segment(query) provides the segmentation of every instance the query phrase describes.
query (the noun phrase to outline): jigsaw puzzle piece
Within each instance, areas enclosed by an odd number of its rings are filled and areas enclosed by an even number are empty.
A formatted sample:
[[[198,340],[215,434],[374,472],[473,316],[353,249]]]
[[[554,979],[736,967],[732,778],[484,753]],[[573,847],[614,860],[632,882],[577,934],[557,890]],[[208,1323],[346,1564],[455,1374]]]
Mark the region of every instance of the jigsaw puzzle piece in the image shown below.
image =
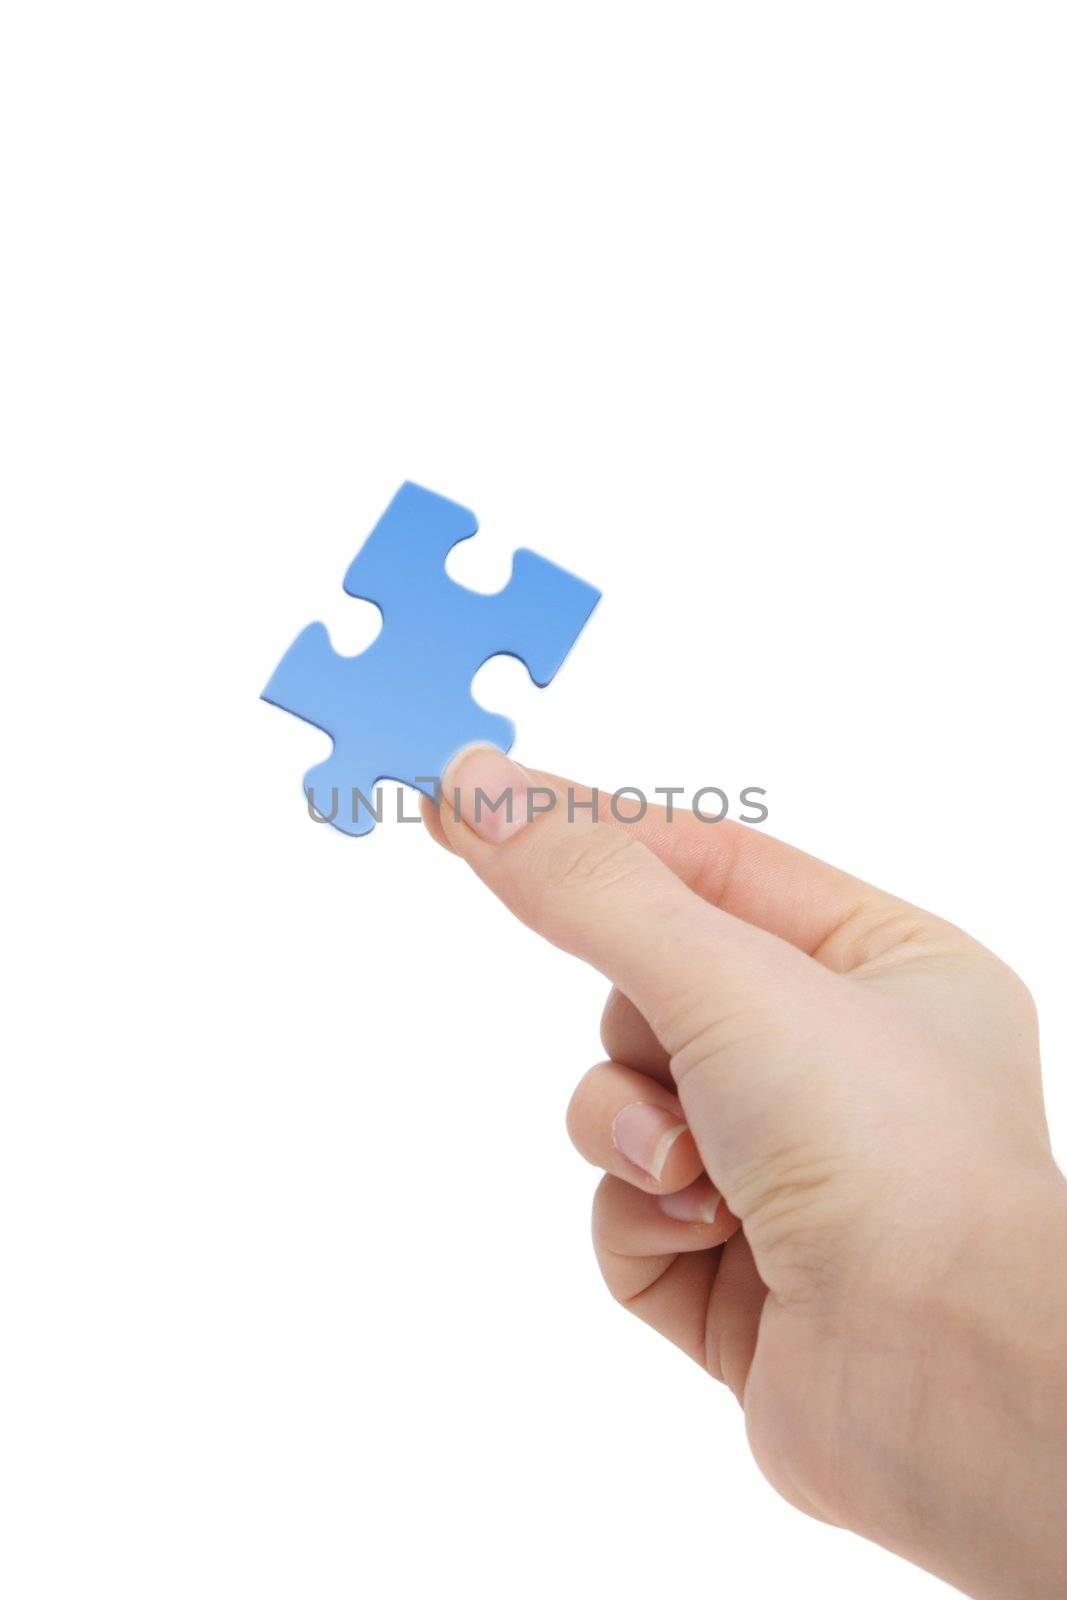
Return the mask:
[[[470,510],[408,482],[402,486],[348,570],[343,584],[348,594],[372,601],[383,613],[383,631],[363,654],[347,658],[336,653],[321,622],[306,627],[286,652],[263,693],[263,698],[327,732],[335,742],[332,755],[305,774],[304,789],[318,812],[346,834],[363,835],[374,826],[375,784],[389,778],[432,794],[451,757],[466,744],[484,741],[509,751],[516,733],[511,720],[477,706],[470,692],[471,680],[484,662],[501,653],[520,659],[540,687],[550,682],[599,599],[599,591],[530,551],[517,551],[509,584],[496,595],[482,595],[452,582],[443,568],[449,550],[478,530]]]
[[[451,734],[446,732],[438,744],[439,754],[436,764],[431,770],[438,776],[443,774],[449,762],[461,748],[471,744],[491,744],[505,752],[510,750],[515,740],[516,730],[514,723],[505,716],[487,711],[479,705],[468,695],[461,722],[457,722]],[[427,794],[434,794],[433,785],[421,784],[414,785]]]
[[[263,693],[263,698],[326,732],[335,741],[331,755],[304,774],[303,791],[319,815],[347,834],[361,837],[375,825],[375,785],[388,778],[414,787],[433,797],[436,782],[457,750],[467,743],[488,742],[508,750],[516,737],[512,721],[477,705],[470,694],[469,675],[450,671],[448,661],[435,661],[430,678],[418,656],[370,649],[357,657],[342,657],[333,649],[326,627],[316,622],[303,630],[283,657]],[[368,767],[367,754],[373,754],[375,765]]]
[[[544,688],[556,674],[600,598],[600,591],[530,550],[519,549],[514,556],[512,576],[507,586],[497,594],[484,597],[492,613],[487,628],[487,643],[492,643],[483,659],[502,653],[522,660],[536,685]]]
[[[506,717],[499,717],[470,701],[462,718],[462,732],[438,739],[437,753],[426,764],[426,771],[416,771],[408,758],[402,757],[385,762],[375,779],[370,777],[349,757],[350,729],[338,735],[332,754],[304,774],[304,793],[321,818],[354,839],[369,833],[392,800],[384,800],[377,790],[382,782],[397,781],[436,800],[439,780],[452,756],[465,744],[495,744],[502,750],[510,750],[515,741],[515,725]]]
[[[491,656],[505,653],[523,661],[537,685],[543,687],[554,677],[600,597],[599,591],[553,563],[524,548],[516,552],[509,582],[498,594],[479,594],[451,581],[444,569],[450,549],[477,533],[478,522],[471,510],[408,481],[401,487],[346,572],[344,588],[349,595],[376,603],[393,632],[394,646],[425,654],[432,649],[438,673],[446,668],[470,679]]]
[[[440,591],[445,582],[451,586],[443,567],[451,548],[478,532],[477,519],[469,509],[409,481],[402,485],[349,566],[344,579],[344,590],[351,596],[372,601],[385,613],[395,605],[406,613],[414,598]]]
[[[369,778],[345,759],[345,752],[335,744],[334,752],[323,762],[308,770],[303,781],[305,796],[318,819],[331,824],[340,831],[354,837],[362,836],[374,828],[379,800],[375,790],[381,778]]]
[[[412,787],[432,798],[437,797],[439,779],[454,753],[466,743],[489,743],[508,751],[514,741],[515,728],[508,718],[484,711],[469,699],[462,712],[462,734],[438,733],[435,751],[430,742],[424,742],[418,756],[397,746],[397,754],[381,763],[375,778],[368,777],[364,757],[366,728],[349,725],[338,731],[331,756],[304,774],[304,793],[319,816],[346,834],[358,837],[370,831],[382,813],[383,801],[377,792],[379,784],[391,780]]]
[[[333,649],[327,630],[321,622],[315,622],[304,628],[282,658],[261,694],[261,698],[329,733],[333,732],[339,706],[337,690],[338,667],[345,661]]]

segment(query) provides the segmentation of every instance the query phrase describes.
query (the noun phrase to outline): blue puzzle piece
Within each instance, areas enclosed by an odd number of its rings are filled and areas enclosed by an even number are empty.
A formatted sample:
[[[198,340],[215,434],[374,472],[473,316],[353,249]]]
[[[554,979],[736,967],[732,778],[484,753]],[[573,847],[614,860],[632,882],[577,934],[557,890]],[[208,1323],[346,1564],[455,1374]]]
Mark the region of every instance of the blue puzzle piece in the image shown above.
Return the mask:
[[[489,658],[503,653],[521,659],[539,687],[551,681],[597,603],[600,591],[526,549],[516,552],[510,582],[498,594],[482,595],[455,584],[443,570],[449,549],[477,533],[478,522],[468,509],[409,482],[402,486],[346,572],[345,592],[378,605],[384,628],[368,649],[354,658],[337,655],[321,622],[311,624],[294,640],[263,692],[262,698],[329,733],[335,743],[330,757],[305,774],[304,789],[318,812],[347,834],[362,835],[375,825],[371,807],[375,785],[387,778],[411,785],[431,795],[452,754],[470,742],[487,742],[509,751],[516,732],[510,720],[479,708],[469,690],[474,675]]]

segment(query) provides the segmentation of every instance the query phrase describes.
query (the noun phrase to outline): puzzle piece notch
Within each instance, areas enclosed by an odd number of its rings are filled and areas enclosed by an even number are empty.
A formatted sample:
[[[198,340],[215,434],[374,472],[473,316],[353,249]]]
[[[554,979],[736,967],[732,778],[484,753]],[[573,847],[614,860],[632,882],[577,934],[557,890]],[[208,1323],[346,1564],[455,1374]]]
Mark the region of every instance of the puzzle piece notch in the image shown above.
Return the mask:
[[[485,741],[509,750],[516,734],[509,719],[484,710],[472,698],[469,685],[481,664],[502,653],[521,659],[539,687],[551,681],[599,599],[599,591],[530,551],[516,551],[511,580],[498,594],[481,595],[453,582],[443,568],[449,550],[477,531],[477,521],[468,509],[409,482],[402,486],[344,576],[346,593],[375,603],[383,613],[383,630],[367,650],[352,658],[337,655],[321,622],[310,625],[295,639],[263,692],[263,698],[322,729],[335,740],[332,755],[305,774],[304,785],[321,814],[331,814],[334,788],[339,796],[334,826],[354,836],[369,831],[375,821],[367,810],[351,816],[352,790],[371,798],[374,785],[387,777],[433,793],[431,778],[440,775],[453,753],[467,743]]]

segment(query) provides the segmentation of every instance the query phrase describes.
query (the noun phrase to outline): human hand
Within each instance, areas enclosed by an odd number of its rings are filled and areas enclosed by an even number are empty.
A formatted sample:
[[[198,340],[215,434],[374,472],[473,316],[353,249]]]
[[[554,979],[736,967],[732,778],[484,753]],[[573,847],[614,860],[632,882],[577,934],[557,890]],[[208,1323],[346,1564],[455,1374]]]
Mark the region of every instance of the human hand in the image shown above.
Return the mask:
[[[799,1509],[872,1538],[980,1597],[1052,1597],[1067,1585],[1067,1187],[1050,1154],[1042,1101],[1036,1022],[1028,991],[1007,967],[956,928],[744,826],[649,810],[642,822],[623,826],[581,808],[591,791],[521,767],[481,746],[459,754],[443,779],[441,808],[424,807],[428,828],[533,929],[601,970],[614,982],[601,1025],[607,1060],[586,1075],[572,1098],[567,1125],[580,1152],[605,1172],[594,1201],[594,1240],[602,1272],[614,1296],[730,1385],[744,1407],[752,1451],[768,1479]],[[527,790],[537,784],[557,796],[554,810],[527,822]],[[512,816],[476,801],[479,790],[493,802],[510,789]]]

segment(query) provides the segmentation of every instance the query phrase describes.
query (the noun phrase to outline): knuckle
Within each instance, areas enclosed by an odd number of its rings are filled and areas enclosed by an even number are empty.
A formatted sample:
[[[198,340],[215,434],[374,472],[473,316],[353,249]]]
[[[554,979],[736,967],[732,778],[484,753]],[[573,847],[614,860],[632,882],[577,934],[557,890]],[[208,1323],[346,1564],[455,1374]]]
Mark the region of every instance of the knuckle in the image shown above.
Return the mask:
[[[813,952],[814,959],[831,970],[844,974],[902,957],[921,954],[936,940],[944,937],[935,920],[908,904],[875,896],[864,900],[836,925]]]

